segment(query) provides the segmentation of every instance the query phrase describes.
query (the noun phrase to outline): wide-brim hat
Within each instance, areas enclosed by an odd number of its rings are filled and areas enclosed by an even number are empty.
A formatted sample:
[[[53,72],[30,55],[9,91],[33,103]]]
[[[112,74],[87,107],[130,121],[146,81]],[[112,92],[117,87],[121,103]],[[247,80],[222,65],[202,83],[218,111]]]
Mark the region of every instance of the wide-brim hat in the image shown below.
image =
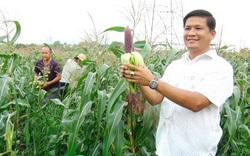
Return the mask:
[[[82,61],[86,59],[86,56],[84,54],[80,54],[76,57],[74,57],[80,59]]]

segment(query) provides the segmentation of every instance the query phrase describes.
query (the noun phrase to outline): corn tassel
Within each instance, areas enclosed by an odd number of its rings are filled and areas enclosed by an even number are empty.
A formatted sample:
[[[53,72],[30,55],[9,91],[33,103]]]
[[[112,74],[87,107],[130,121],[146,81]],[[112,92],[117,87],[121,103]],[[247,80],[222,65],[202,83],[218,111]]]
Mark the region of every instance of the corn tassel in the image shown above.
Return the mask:
[[[127,53],[131,53],[133,50],[134,49],[133,44],[133,39],[131,31],[131,29],[127,26],[124,31],[125,33],[124,32],[125,38],[125,52]]]

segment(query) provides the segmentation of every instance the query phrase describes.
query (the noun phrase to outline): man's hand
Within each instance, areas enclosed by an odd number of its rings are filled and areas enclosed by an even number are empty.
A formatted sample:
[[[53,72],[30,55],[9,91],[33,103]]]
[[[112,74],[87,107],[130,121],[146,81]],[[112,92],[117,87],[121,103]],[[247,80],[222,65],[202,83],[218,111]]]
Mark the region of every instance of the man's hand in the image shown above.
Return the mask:
[[[121,72],[120,78],[126,78],[128,82],[132,82],[137,83],[143,86],[148,86],[150,82],[150,81],[154,79],[154,76],[150,70],[145,66],[143,67],[145,68],[139,67],[138,67],[134,65],[128,63],[122,64],[120,72]],[[132,70],[134,74],[132,76],[131,74]]]
[[[42,89],[46,89],[49,85],[50,87],[50,82],[46,82],[46,84],[45,82],[42,88]]]

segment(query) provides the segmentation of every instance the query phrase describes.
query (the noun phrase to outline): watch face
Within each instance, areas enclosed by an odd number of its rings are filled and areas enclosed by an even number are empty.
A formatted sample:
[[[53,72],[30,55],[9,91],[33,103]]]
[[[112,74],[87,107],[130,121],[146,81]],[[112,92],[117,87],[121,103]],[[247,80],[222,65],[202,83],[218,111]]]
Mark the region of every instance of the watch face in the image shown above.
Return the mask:
[[[153,81],[155,80],[151,81],[150,86],[151,89],[156,89],[158,84],[157,81]]]

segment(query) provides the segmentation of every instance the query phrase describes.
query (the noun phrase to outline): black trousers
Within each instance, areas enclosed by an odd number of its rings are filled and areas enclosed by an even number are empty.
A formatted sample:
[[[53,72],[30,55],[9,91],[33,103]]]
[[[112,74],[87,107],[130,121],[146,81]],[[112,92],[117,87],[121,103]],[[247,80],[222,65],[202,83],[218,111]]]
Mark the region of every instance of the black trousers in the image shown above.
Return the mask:
[[[43,98],[43,102],[41,103],[46,104],[50,99],[57,98],[58,95],[60,91],[59,88],[51,88],[53,89],[47,90],[47,96],[46,96],[44,100]]]

